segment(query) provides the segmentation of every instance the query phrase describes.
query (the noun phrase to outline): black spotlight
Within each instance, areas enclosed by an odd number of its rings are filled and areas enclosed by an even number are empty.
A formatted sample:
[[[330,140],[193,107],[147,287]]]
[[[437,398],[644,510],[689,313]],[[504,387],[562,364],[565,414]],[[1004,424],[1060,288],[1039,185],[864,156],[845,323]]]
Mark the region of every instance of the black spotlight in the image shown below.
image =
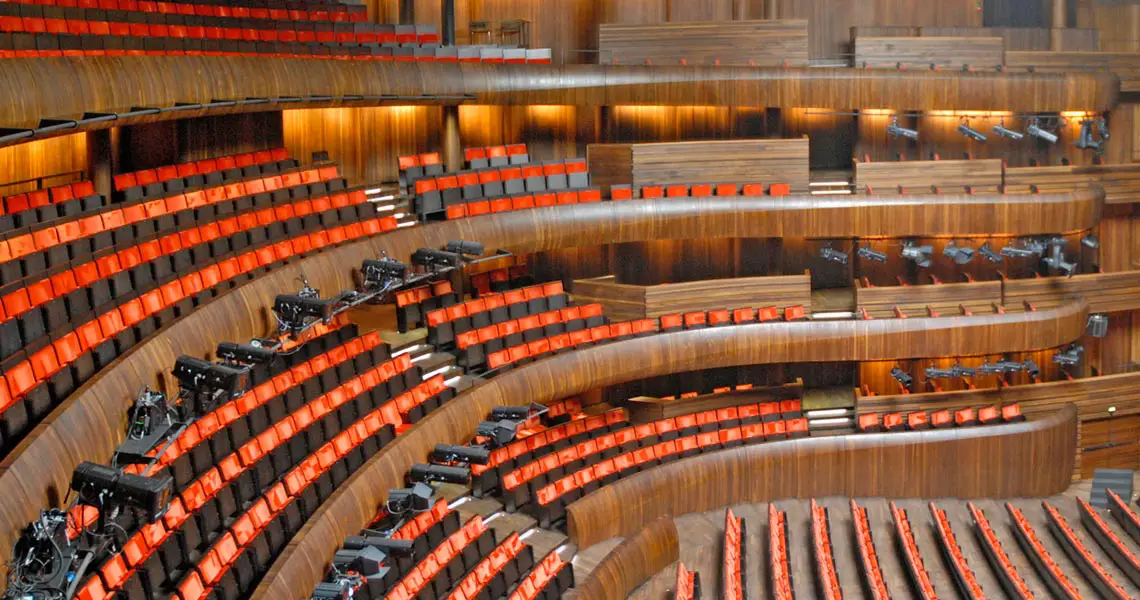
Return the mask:
[[[509,420],[501,420],[497,421],[484,421],[479,424],[477,430],[477,436],[489,439],[491,445],[496,447],[502,446],[512,441],[516,437],[517,431],[517,422]]]
[[[857,255],[861,258],[871,261],[885,264],[888,261],[888,257],[886,253],[880,252],[868,247],[860,247],[857,251]]]
[[[237,367],[229,365],[220,365],[190,356],[183,355],[177,359],[173,373],[184,390],[191,392],[209,395],[219,395],[234,397],[240,396],[248,388],[249,371],[248,367]]]
[[[482,446],[463,446],[443,444],[437,444],[431,455],[432,462],[442,464],[460,463],[485,465],[489,463],[490,451]]]
[[[431,499],[434,492],[431,486],[426,483],[417,483],[409,488],[395,489],[389,490],[387,505],[388,512],[392,514],[400,514],[408,512],[421,512],[427,510],[431,507]]]
[[[405,280],[408,272],[408,265],[404,263],[385,257],[378,260],[367,260],[363,261],[361,269],[364,279],[366,288],[372,288],[380,286],[390,281],[397,281],[401,282]]]
[[[447,241],[446,248],[448,252],[469,256],[481,256],[484,252],[486,247],[481,243],[462,240]]]
[[[848,253],[837,250],[828,245],[820,249],[819,256],[826,261],[833,262],[844,265],[848,263]]]
[[[304,327],[307,319],[312,318],[326,320],[331,316],[332,303],[328,300],[313,296],[307,296],[292,294],[283,294],[276,297],[273,310],[284,327],[291,330],[299,330]]]
[[[532,405],[525,406],[504,406],[494,407],[491,412],[492,419],[496,421],[505,420],[523,421],[529,418],[535,414],[536,410],[541,410],[541,406]]]
[[[913,383],[913,377],[899,367],[893,367],[890,373],[895,380],[905,388],[909,388]]]
[[[95,507],[100,510],[100,518],[117,507],[129,507],[137,509],[145,513],[151,522],[165,513],[169,502],[174,480],[169,476],[146,477],[124,473],[118,469],[85,461],[78,466],[73,473],[70,488],[78,493],[80,503]]]
[[[459,267],[462,263],[462,257],[458,253],[426,248],[420,248],[414,252],[411,258],[413,264],[422,266],[428,270],[437,270],[450,267]]]
[[[215,353],[219,358],[227,362],[239,363],[251,365],[260,364],[270,364],[279,357],[273,349],[252,345],[229,342],[220,342]]]
[[[471,472],[469,468],[424,464],[415,464],[411,469],[408,476],[409,481],[417,483],[441,482],[448,483],[465,484],[470,481]]]

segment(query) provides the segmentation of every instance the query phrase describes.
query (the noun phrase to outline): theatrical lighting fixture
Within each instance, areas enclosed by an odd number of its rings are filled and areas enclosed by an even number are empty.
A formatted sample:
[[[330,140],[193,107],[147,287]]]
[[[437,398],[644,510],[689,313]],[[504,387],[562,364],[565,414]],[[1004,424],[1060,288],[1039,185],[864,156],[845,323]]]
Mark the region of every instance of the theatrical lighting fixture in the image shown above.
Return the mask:
[[[994,251],[987,241],[978,249],[978,253],[985,259],[994,263],[1000,263],[1004,261],[1004,257],[1000,254]]]
[[[1055,363],[1064,366],[1075,366],[1080,364],[1084,349],[1083,346],[1074,344],[1068,348],[1053,355],[1052,360]]]
[[[919,137],[917,130],[902,127],[898,124],[898,120],[896,116],[887,127],[886,130],[888,134],[894,137],[905,137],[909,139],[917,141]]]
[[[1012,245],[1008,245],[1001,248],[1000,253],[1003,256],[1013,258],[1028,258],[1040,255],[1032,248],[1024,247],[1020,247]]]
[[[431,461],[440,464],[450,464],[454,463],[475,464],[484,465],[488,464],[490,457],[490,450],[482,446],[463,446],[443,444],[437,444],[434,449],[431,456]]]
[[[1053,246],[1053,252],[1051,256],[1043,258],[1043,262],[1050,267],[1061,272],[1065,273],[1068,277],[1072,277],[1076,272],[1078,265],[1074,263],[1067,262],[1064,255],[1059,246]]]
[[[997,366],[1001,368],[1007,373],[1020,372],[1026,368],[1024,364],[1016,361],[1001,360],[996,363]]]
[[[1081,244],[1086,247],[1092,249],[1096,249],[1100,247],[1100,242],[1098,236],[1090,232],[1081,239]]]
[[[957,128],[958,132],[978,142],[986,142],[988,138],[986,135],[970,127],[967,121],[963,121]]]
[[[100,520],[112,516],[115,508],[130,507],[142,511],[151,522],[164,514],[169,503],[173,485],[173,478],[168,475],[156,475],[148,477],[125,473],[120,469],[85,461],[76,467],[71,480],[70,489],[78,493],[80,503],[98,508]]]
[[[389,513],[398,514],[409,512],[422,512],[429,509],[434,491],[428,483],[417,483],[410,488],[394,489],[389,490],[386,506]]]
[[[230,365],[217,364],[183,354],[178,358],[172,371],[183,391],[211,396],[226,396],[234,399],[246,391],[249,381],[249,368]]]
[[[953,241],[944,246],[943,255],[952,259],[956,264],[963,265],[972,261],[976,252],[974,249],[967,246],[959,246]]]
[[[1056,134],[1040,127],[1038,123],[1037,119],[1032,119],[1026,130],[1030,135],[1046,141],[1054,145],[1059,139]]]
[[[491,416],[494,421],[505,420],[523,421],[542,413],[546,411],[544,406],[536,404],[532,404],[528,406],[519,405],[517,406],[502,406],[492,408]]]
[[[1006,369],[1000,362],[998,363],[992,364],[987,361],[977,368],[977,373],[984,375],[1000,375],[1006,373]]]
[[[462,264],[462,258],[458,253],[427,248],[420,248],[414,252],[411,258],[413,264],[422,266],[428,270],[437,270],[449,267],[453,268],[458,267]]]
[[[151,390],[148,386],[143,386],[129,412],[128,430],[126,439],[116,451],[114,457],[114,464],[146,464],[155,459],[147,454],[157,446],[158,442],[167,438],[170,434],[179,418],[177,410],[169,404],[165,394]]]
[[[351,550],[340,550],[336,551],[332,562],[335,569],[340,573],[354,572],[366,578],[381,576],[381,572],[388,569],[382,565],[388,558],[388,554],[377,548],[370,545],[359,549]],[[326,585],[340,585],[339,580],[337,584],[324,584]]]
[[[1089,120],[1082,120],[1080,126],[1080,132],[1078,140],[1073,144],[1080,149],[1091,149],[1098,152],[1101,148],[1101,144],[1093,138],[1093,121]]]
[[[414,483],[424,483],[437,482],[465,484],[470,481],[471,472],[470,468],[423,464],[414,464],[409,472],[408,480]]]
[[[1001,123],[993,127],[992,131],[999,136],[1002,137],[1017,141],[1023,139],[1025,135],[1020,132],[1009,129],[1004,126],[1004,118]]]
[[[270,348],[253,345],[230,342],[222,342],[217,346],[216,355],[222,360],[229,363],[237,363],[249,365],[270,364],[278,358],[277,352]]]
[[[820,257],[827,261],[846,265],[848,262],[848,253],[833,249],[829,244],[828,246],[820,248],[819,255]]]
[[[867,247],[860,247],[857,251],[857,256],[871,261],[885,264],[889,258],[886,253],[875,251],[874,249]]]
[[[977,369],[965,367],[957,364],[948,369],[944,369],[929,367],[924,370],[927,379],[948,379],[964,377],[972,377],[976,375]]]
[[[1088,335],[1098,338],[1102,338],[1106,336],[1108,327],[1108,318],[1106,314],[1102,313],[1097,313],[1088,315],[1087,326],[1087,331]]]
[[[331,316],[332,304],[329,300],[322,299],[314,295],[302,294],[283,294],[276,297],[273,310],[277,316],[280,327],[287,331],[301,331],[307,324],[309,319],[327,320]]]
[[[1040,369],[1036,363],[1031,359],[1026,359],[1023,364],[1030,377],[1036,379],[1040,374]]]
[[[77,554],[76,544],[68,536],[68,513],[60,509],[40,511],[40,517],[25,527],[13,547],[6,591],[2,597],[6,600],[53,600],[57,598],[66,598],[65,589],[72,572],[72,566]]]
[[[933,251],[932,246],[926,245],[921,246],[907,242],[903,246],[901,252],[901,257],[911,260],[921,267],[929,267],[931,264],[931,255]]]
[[[348,536],[345,540],[343,547],[349,550],[355,550],[367,547],[374,547],[391,556],[410,557],[414,555],[414,544],[413,540],[398,539],[376,535],[359,535],[357,536]]]
[[[321,582],[316,585],[309,600],[347,600],[353,597],[354,592],[364,585],[364,579],[359,573],[351,572],[343,574],[336,574],[333,582]],[[388,567],[383,567],[371,577],[382,578],[388,573]]]
[[[385,256],[377,260],[364,260],[361,269],[365,283],[365,288],[369,289],[382,286],[390,281],[404,282],[408,272],[408,265]]]
[[[477,436],[487,439],[486,445],[489,447],[500,447],[512,441],[516,436],[518,423],[510,420],[500,420],[498,421],[484,421],[479,424],[477,430]]]
[[[446,243],[446,251],[462,255],[471,256],[479,256],[483,254],[485,250],[483,243],[461,240],[453,240]]]
[[[913,377],[899,367],[893,367],[890,372],[891,376],[900,384],[905,388],[909,388],[913,382]]]

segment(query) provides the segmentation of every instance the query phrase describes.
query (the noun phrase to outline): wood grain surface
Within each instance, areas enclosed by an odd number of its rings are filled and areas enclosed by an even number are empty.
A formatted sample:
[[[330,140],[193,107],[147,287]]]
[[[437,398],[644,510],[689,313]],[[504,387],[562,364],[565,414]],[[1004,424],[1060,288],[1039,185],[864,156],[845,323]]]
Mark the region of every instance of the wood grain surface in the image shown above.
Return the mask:
[[[804,20],[747,20],[732,21],[637,24],[600,24],[599,29],[599,62],[604,64],[643,65],[649,62],[658,65],[677,65],[683,60],[692,65],[708,65],[718,61],[722,65],[753,66],[761,67],[804,66],[808,65],[808,23]]]
[[[811,276],[807,273],[800,275],[729,278],[643,286],[617,283],[613,276],[573,281],[572,289],[575,299],[581,303],[601,303],[606,314],[616,320],[656,317],[668,314],[725,309],[745,308],[803,306],[806,314],[811,314]]]
[[[577,582],[571,595],[566,596],[570,600],[609,600],[626,597],[645,581],[678,560],[679,549],[677,529],[673,518],[665,518],[654,522],[635,532],[615,546],[582,581]]]
[[[855,38],[855,65],[876,68],[896,68],[899,63],[912,68],[934,65],[950,69],[960,69],[967,66],[977,69],[992,69],[1004,63],[1004,40],[999,37],[866,37],[860,36]]]

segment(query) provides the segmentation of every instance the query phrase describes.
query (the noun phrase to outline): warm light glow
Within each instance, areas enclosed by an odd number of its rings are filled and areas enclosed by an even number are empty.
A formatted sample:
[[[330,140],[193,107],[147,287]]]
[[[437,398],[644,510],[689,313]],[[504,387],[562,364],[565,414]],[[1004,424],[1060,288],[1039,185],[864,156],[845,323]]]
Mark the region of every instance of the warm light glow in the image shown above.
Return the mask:
[[[872,116],[880,115],[878,116],[886,115],[890,115],[894,113],[894,111],[890,109],[861,109],[859,113]]]
[[[1009,117],[1015,114],[1010,111],[976,111],[966,110],[962,111],[950,110],[927,111],[926,116],[935,117],[954,117],[958,118],[965,117]]]
[[[1063,117],[1072,119],[1073,118],[1083,118],[1088,116],[1091,114],[1087,111],[1063,111],[1059,114]]]
[[[567,107],[562,105],[532,105],[525,107],[530,117],[537,120],[550,119],[555,119],[560,118],[562,111]]]

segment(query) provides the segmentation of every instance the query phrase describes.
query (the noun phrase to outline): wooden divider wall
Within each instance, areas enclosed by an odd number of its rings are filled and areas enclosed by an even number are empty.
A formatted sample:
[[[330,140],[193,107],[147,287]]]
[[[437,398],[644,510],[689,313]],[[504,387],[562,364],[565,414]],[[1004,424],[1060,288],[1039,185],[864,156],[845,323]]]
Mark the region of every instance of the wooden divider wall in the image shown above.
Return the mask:
[[[1052,49],[1052,40],[1055,29],[1036,27],[975,27],[905,26],[859,26],[850,28],[852,44],[859,37],[942,37],[977,38],[998,37],[1003,39],[1005,51],[1048,51]],[[1061,50],[1070,51],[1100,51],[1099,30],[1094,28],[1065,28],[1060,30],[1061,42]]]
[[[664,518],[652,523],[623,540],[598,563],[585,579],[577,582],[572,595],[568,596],[570,600],[608,600],[627,597],[641,584],[677,561],[679,557],[678,533],[673,518]]]
[[[1004,64],[1004,40],[999,37],[870,37],[860,36],[855,38],[854,49],[854,63],[855,67],[886,68],[896,68],[899,63],[911,68],[935,65],[949,69],[960,69],[967,66],[977,69],[991,69]]]
[[[614,276],[575,280],[571,289],[577,302],[601,303],[607,315],[616,320],[635,319],[690,312],[751,307],[778,306],[781,310],[788,306],[803,306],[806,314],[811,314],[811,275],[806,273],[798,276],[776,276],[715,279],[645,286],[617,283]]]
[[[899,186],[914,189],[929,189],[933,186],[960,189],[964,186],[988,186],[992,188],[1001,185],[1003,181],[1003,167],[1001,159],[959,160],[932,160],[907,161],[869,162],[859,160],[855,161],[855,183],[860,186],[869,186],[877,191],[888,192]]]
[[[808,23],[803,20],[750,20],[738,21],[659,23],[640,25],[604,24],[599,25],[598,60],[603,64],[642,65],[646,64],[673,65],[684,61],[690,65],[711,64],[767,67],[802,66],[808,65]]]
[[[806,136],[796,139],[765,139],[625,144],[590,144],[587,148],[587,160],[593,173],[596,164],[599,174],[594,178],[606,186],[622,183],[638,185],[645,184],[659,185],[709,183],[788,183],[793,191],[807,191],[809,177],[809,141]]]

